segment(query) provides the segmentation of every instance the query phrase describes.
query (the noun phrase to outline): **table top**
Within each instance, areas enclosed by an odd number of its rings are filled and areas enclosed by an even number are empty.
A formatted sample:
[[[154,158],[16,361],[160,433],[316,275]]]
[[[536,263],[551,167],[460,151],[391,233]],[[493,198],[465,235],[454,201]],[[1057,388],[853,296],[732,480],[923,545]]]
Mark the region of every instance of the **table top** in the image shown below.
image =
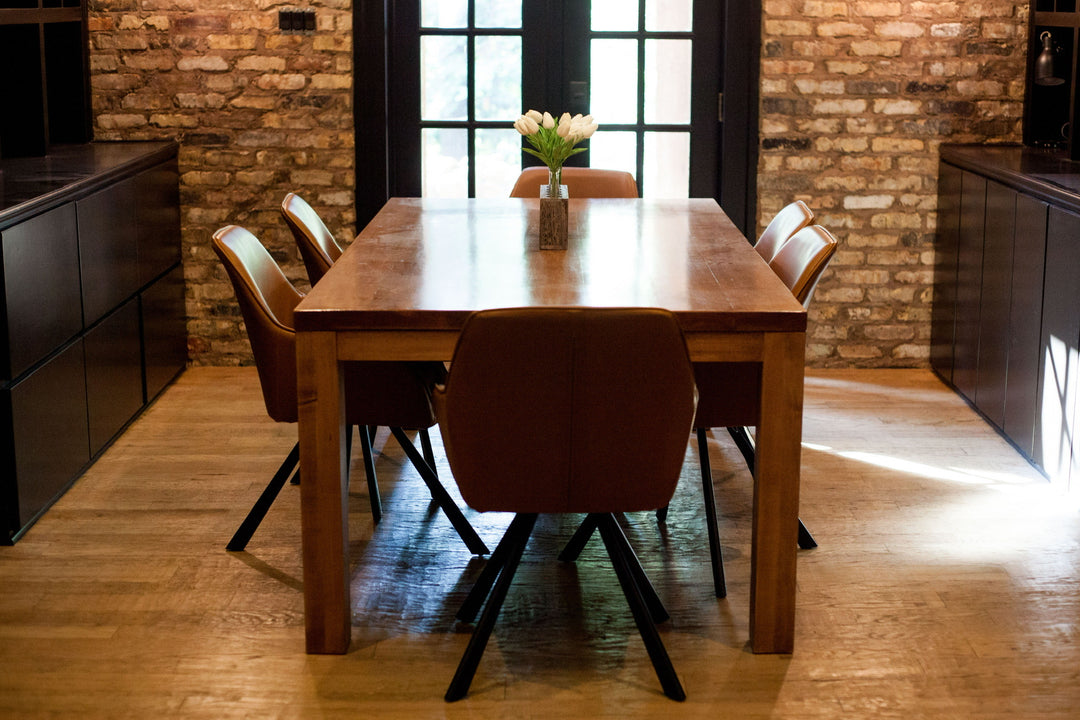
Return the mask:
[[[569,247],[565,250],[539,250],[539,199],[442,199],[392,198],[296,309],[295,324],[299,331],[398,330],[443,330],[460,328],[472,311],[500,307],[537,306],[662,307],[674,312],[686,332],[804,332],[806,312],[712,199],[650,200],[569,200]]]

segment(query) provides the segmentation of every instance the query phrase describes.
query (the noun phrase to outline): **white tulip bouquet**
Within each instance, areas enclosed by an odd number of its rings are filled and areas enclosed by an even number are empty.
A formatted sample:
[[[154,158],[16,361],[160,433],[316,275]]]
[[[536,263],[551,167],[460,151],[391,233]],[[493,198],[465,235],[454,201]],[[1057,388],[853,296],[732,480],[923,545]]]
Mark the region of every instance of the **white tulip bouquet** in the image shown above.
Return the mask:
[[[551,113],[530,110],[515,121],[514,127],[533,146],[523,150],[540,159],[548,167],[551,179],[549,184],[556,186],[549,189],[554,196],[558,196],[557,187],[560,183],[562,165],[570,157],[586,149],[573,147],[579,142],[589,138],[594,134],[598,126],[591,115],[576,115],[572,117],[569,113],[563,113],[557,123]]]

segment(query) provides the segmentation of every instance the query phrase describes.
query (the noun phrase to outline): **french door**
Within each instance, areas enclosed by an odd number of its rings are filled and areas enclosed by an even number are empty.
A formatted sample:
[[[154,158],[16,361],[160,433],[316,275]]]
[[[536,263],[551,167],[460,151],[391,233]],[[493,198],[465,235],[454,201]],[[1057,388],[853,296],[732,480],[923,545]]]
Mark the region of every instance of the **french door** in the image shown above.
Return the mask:
[[[511,124],[524,110],[593,114],[601,128],[570,163],[631,171],[644,197],[717,197],[722,196],[724,141],[722,70],[728,57],[724,37],[725,2],[709,0],[397,0],[375,10],[358,2],[355,27],[358,202],[358,221],[365,222],[387,196],[506,197],[522,166],[539,162],[521,151],[524,143]],[[376,25],[383,22],[382,44]]]

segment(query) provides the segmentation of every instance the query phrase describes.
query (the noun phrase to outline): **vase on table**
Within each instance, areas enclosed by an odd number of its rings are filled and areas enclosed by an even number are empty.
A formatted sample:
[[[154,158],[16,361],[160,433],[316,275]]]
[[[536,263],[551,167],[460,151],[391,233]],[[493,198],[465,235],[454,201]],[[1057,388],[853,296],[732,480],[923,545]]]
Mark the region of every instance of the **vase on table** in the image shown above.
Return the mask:
[[[540,195],[539,249],[553,249],[566,250],[568,241],[568,188],[561,183],[561,167],[554,169],[548,168],[548,184],[540,187]]]

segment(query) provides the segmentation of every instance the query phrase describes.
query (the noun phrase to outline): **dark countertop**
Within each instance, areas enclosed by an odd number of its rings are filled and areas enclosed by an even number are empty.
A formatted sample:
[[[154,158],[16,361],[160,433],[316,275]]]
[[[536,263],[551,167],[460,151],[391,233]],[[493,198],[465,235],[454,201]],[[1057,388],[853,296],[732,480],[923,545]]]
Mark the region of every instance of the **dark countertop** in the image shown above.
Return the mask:
[[[944,161],[987,177],[1051,203],[1080,213],[1080,162],[1069,160],[1064,151],[1028,147],[1017,145],[946,145],[940,147],[940,157]]]
[[[7,158],[0,160],[0,230],[50,208],[85,196],[123,176],[148,168],[176,156],[179,146],[173,141],[156,142],[98,142],[85,144],[54,146],[46,156],[23,158]]]

